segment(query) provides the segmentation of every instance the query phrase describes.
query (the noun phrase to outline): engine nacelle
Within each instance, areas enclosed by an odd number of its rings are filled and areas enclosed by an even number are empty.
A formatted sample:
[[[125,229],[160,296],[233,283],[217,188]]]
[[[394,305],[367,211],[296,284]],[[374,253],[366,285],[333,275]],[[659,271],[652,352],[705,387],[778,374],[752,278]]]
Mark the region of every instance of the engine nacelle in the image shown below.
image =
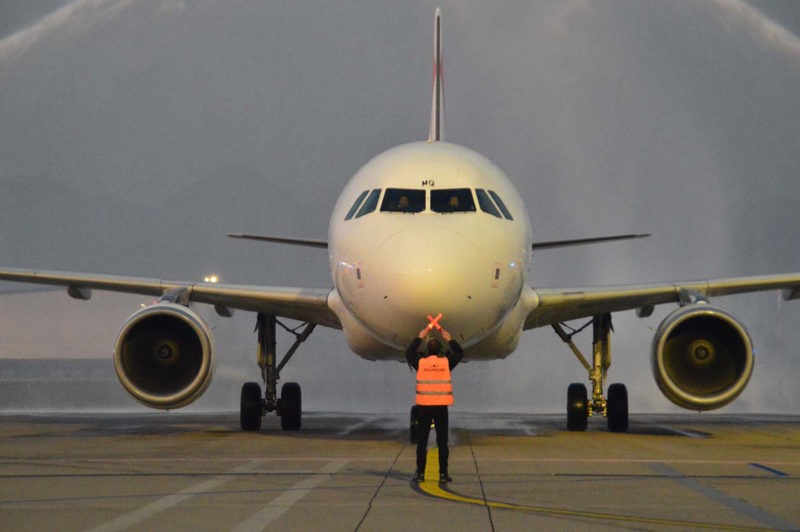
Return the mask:
[[[166,409],[178,408],[190,404],[202,395],[210,383],[215,361],[212,334],[205,322],[194,312],[187,307],[170,303],[159,303],[144,308],[133,314],[125,323],[117,336],[114,353],[114,363],[119,380],[125,389],[138,401],[151,408]]]
[[[747,385],[753,370],[754,359],[751,339],[744,326],[728,312],[706,303],[698,303],[683,307],[672,313],[660,324],[653,341],[652,366],[655,379],[663,394],[677,406],[694,410],[712,410],[726,405],[738,397]]]

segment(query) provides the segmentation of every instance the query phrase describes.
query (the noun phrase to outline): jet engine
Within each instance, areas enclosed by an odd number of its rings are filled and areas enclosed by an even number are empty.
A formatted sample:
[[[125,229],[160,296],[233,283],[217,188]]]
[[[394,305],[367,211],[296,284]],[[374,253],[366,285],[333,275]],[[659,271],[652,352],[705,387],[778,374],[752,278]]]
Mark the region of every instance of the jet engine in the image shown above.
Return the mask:
[[[210,330],[206,324],[197,314],[187,307],[171,303],[159,303],[141,309],[132,315],[125,323],[117,336],[114,353],[114,362],[117,375],[124,388],[138,401],[151,408],[166,409],[178,408],[190,404],[202,395],[210,383],[214,366],[213,338]]]
[[[752,373],[754,358],[751,340],[744,326],[728,312],[704,302],[685,306],[673,312],[660,324],[653,341],[652,366],[655,379],[663,394],[676,405],[691,410],[712,410],[726,405],[738,397],[747,384]]]

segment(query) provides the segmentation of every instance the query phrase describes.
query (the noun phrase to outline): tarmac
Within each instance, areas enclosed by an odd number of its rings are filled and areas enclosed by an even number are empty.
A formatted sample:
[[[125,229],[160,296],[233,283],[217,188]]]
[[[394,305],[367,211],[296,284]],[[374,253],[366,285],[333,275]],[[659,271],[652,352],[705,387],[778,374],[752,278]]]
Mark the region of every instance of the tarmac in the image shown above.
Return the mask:
[[[588,432],[566,433],[564,416],[450,413],[450,483],[440,483],[433,435],[425,482],[414,483],[415,446],[408,442],[408,415],[306,413],[300,432],[281,432],[278,419],[269,415],[261,432],[245,433],[238,429],[238,413],[190,414],[170,413],[137,413],[0,415],[0,528],[7,530],[272,530],[449,530],[470,531],[536,529],[581,530],[800,530],[800,416],[632,415],[628,434],[608,433],[603,419],[591,419]]]

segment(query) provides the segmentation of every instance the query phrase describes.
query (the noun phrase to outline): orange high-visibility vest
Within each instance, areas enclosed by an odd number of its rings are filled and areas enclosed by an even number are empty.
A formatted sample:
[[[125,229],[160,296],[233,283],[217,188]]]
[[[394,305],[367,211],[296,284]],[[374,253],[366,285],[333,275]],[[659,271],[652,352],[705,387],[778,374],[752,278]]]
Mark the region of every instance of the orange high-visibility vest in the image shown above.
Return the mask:
[[[428,406],[447,406],[453,404],[453,394],[451,378],[448,359],[444,357],[432,356],[428,356],[419,360],[416,385],[416,404]]]

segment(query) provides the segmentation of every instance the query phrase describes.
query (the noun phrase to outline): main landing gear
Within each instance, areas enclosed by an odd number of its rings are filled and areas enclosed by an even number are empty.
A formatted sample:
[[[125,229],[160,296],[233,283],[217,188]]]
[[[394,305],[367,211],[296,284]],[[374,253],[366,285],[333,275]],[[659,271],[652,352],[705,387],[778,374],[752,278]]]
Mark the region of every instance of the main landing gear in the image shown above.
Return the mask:
[[[255,382],[245,383],[241,389],[240,416],[241,428],[246,431],[255,431],[260,429],[263,416],[268,412],[276,412],[281,418],[281,426],[283,430],[298,430],[301,426],[302,406],[300,385],[295,382],[288,382],[282,385],[280,399],[277,394],[277,383],[280,372],[302,342],[306,340],[316,326],[311,322],[294,329],[290,329],[281,323],[274,316],[258,313],[256,328],[258,339],[258,364],[261,369],[265,390],[263,397],[259,383]],[[276,363],[276,324],[293,334],[296,339],[283,358],[280,363]],[[296,332],[300,327],[304,327],[300,333]]]
[[[558,335],[570,348],[589,374],[589,380],[592,384],[592,396],[588,398],[587,387],[582,383],[569,384],[567,396],[567,431],[586,431],[589,417],[596,413],[600,413],[607,418],[608,429],[613,432],[626,432],[628,428],[628,394],[624,384],[615,383],[609,386],[607,397],[602,394],[607,372],[611,364],[610,334],[613,329],[610,313],[593,317],[591,322],[579,329],[567,333],[562,324],[552,324],[553,328]],[[593,352],[591,365],[571,340],[574,335],[586,328],[591,323],[593,330]]]

